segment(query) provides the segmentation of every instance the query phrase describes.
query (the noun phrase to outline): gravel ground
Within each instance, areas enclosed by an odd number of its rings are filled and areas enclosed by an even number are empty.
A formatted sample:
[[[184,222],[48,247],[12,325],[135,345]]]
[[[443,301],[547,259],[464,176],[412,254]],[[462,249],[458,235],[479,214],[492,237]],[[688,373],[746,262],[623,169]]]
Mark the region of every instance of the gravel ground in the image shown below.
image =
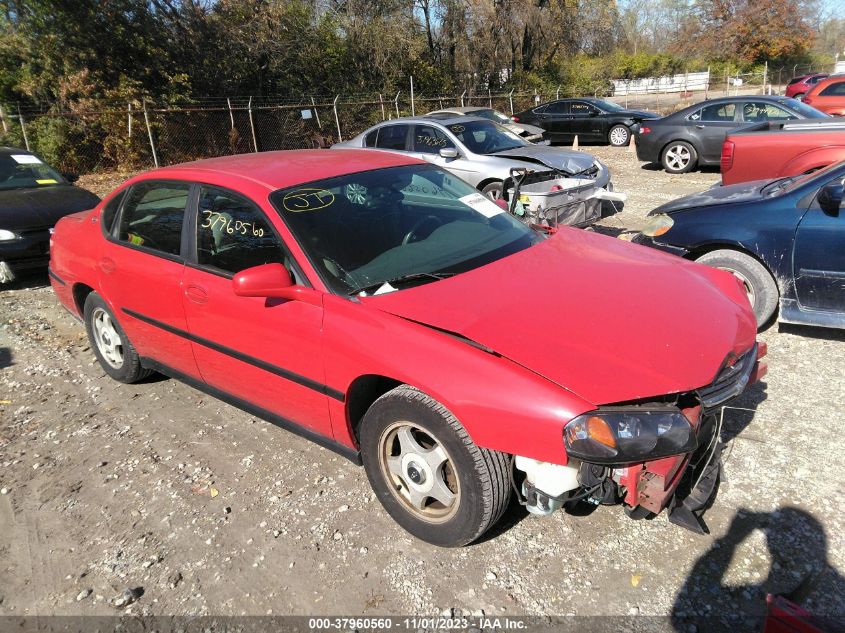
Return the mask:
[[[845,523],[841,501],[845,446],[840,432],[845,404],[845,332],[774,326],[760,335],[768,343],[770,374],[724,411],[726,477],[715,505],[706,516],[713,535],[700,537],[672,525],[662,515],[651,521],[631,521],[619,507],[603,507],[582,516],[560,512],[547,519],[532,518],[514,504],[500,528],[479,544],[456,550],[438,549],[413,539],[394,524],[375,501],[362,470],[318,447],[169,379],[155,378],[130,387],[109,380],[95,362],[81,326],[59,306],[43,276],[25,278],[0,295],[0,614],[116,614],[115,600],[127,589],[141,588],[121,613],[200,615],[275,614],[432,614],[449,613],[621,615],[760,613],[766,592],[791,593],[814,612],[845,618]],[[707,188],[719,179],[716,171],[674,176],[642,167],[629,150],[590,146],[612,168],[616,188],[631,195],[622,212],[602,221],[609,233],[635,228],[649,209],[677,196]],[[121,177],[83,177],[81,184],[103,195]],[[677,630],[693,630],[675,619]]]

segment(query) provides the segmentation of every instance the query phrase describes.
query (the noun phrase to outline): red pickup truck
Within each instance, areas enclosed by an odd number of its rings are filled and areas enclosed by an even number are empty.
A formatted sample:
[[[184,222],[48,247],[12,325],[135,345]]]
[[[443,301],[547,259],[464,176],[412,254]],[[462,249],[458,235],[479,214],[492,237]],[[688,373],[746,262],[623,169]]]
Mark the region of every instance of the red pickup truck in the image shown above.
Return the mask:
[[[816,120],[758,123],[740,128],[730,133],[723,144],[721,158],[722,185],[729,185],[753,180],[770,179],[803,174],[845,160],[845,119],[832,118],[828,120]]]

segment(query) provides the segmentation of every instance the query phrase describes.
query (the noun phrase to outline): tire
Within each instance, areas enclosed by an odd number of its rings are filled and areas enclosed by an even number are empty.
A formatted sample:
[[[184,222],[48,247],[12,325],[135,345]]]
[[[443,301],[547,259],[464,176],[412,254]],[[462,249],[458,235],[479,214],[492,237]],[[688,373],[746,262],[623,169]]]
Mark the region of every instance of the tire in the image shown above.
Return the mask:
[[[476,446],[458,420],[441,404],[412,386],[401,385],[378,398],[364,415],[359,434],[362,459],[370,483],[383,507],[400,526],[419,539],[443,547],[463,546],[477,539],[500,519],[509,502],[512,489],[512,474],[508,455]]]
[[[480,192],[492,200],[496,200],[502,198],[503,188],[503,182],[498,181],[487,184],[484,188],[482,188]]]
[[[152,375],[152,371],[141,366],[140,358],[125,333],[104,301],[96,292],[91,292],[86,299],[83,312],[85,326],[90,344],[101,367],[111,378],[124,383],[133,383]]]
[[[730,272],[740,279],[746,287],[756,319],[759,328],[765,325],[776,312],[779,298],[778,288],[774,279],[767,269],[758,261],[749,255],[734,250],[716,250],[699,257],[696,261],[703,264]]]
[[[698,158],[696,149],[690,144],[684,141],[671,141],[663,150],[661,154],[661,163],[664,169],[669,173],[677,174],[690,172],[696,165]]]
[[[620,147],[629,145],[631,137],[631,133],[628,127],[621,124],[612,126],[608,133],[608,141],[611,146]]]

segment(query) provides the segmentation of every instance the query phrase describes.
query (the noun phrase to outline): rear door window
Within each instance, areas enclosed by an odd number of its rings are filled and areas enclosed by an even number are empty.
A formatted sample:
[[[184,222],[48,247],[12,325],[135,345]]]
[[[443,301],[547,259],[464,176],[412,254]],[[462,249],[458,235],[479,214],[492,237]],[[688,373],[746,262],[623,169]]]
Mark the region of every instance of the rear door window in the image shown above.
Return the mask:
[[[736,112],[736,103],[723,103],[721,104],[712,104],[704,107],[690,115],[689,119],[693,121],[710,122],[730,122],[734,121]]]
[[[403,151],[407,151],[407,137],[410,125],[389,125],[379,128],[375,147],[382,149],[398,150]]]
[[[119,240],[130,244],[166,254],[178,256],[180,252],[183,221],[191,187],[188,183],[156,182],[146,182],[134,185],[131,189],[122,210],[118,235]]]

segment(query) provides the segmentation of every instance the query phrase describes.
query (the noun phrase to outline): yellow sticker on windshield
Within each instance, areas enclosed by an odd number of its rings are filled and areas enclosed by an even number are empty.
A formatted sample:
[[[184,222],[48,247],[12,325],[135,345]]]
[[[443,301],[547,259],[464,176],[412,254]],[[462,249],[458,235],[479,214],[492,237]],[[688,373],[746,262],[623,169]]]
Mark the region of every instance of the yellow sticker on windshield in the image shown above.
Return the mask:
[[[57,184],[57,180],[53,179],[36,179],[36,183],[41,185],[52,184]]]
[[[330,191],[317,188],[301,188],[286,193],[282,201],[283,206],[285,210],[294,213],[319,210],[328,207],[335,201],[335,197]]]

